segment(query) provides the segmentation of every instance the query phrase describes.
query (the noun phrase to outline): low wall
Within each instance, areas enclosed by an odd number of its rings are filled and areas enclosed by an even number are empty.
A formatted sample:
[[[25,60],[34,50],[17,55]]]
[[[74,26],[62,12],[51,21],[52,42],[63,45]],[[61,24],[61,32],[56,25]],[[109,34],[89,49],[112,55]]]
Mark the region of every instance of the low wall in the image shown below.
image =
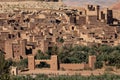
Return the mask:
[[[84,63],[80,64],[60,64],[60,69],[69,70],[77,70],[84,69],[88,67],[88,65]]]
[[[35,61],[34,56],[30,55],[29,57],[28,55],[28,67],[30,70],[34,70],[35,69],[35,65],[40,64],[40,62],[45,62],[49,64],[50,64],[50,69],[56,71],[59,69],[64,70],[77,70],[88,69],[89,68],[94,69],[94,64],[96,61],[96,56],[89,56],[89,63],[88,64],[84,63],[78,64],[80,63],[76,64],[63,64],[65,63],[58,64],[58,59],[57,55],[53,55],[52,54],[51,59],[47,60],[36,60]]]

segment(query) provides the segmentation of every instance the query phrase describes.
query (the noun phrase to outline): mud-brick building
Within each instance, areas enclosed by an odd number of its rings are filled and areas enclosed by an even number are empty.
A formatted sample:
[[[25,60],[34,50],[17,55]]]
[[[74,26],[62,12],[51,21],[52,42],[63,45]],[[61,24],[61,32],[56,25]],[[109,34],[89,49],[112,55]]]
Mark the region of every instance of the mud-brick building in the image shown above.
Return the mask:
[[[9,40],[5,41],[5,50],[4,50],[6,54],[5,53],[5,57],[6,59],[11,58],[15,60],[19,60],[24,58],[27,57],[29,51],[29,54],[32,54],[32,48],[31,50],[32,46],[30,48],[30,45],[28,49],[27,42],[24,38],[23,40],[15,40],[17,41]]]

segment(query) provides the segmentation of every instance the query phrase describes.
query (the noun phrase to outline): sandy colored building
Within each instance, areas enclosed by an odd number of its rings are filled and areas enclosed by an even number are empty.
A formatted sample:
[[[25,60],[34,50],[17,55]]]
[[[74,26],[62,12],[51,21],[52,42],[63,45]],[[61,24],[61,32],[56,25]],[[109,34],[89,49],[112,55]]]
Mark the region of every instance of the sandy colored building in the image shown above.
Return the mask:
[[[1,45],[0,49],[4,51],[6,54],[6,59],[11,58],[16,60],[17,59],[21,59],[26,58],[28,54],[36,54],[38,49],[45,53],[49,50],[51,50],[55,46],[59,47],[73,45],[85,45],[90,46],[96,44],[104,44],[112,46],[119,45],[120,41],[119,20],[115,19],[114,20],[113,11],[110,9],[101,9],[100,6],[96,5],[92,5],[88,4],[85,8],[79,8],[73,7],[69,8],[62,5],[59,9],[55,9],[52,7],[50,7],[51,1],[55,4],[61,4],[60,1],[56,2],[52,0],[46,0],[46,1],[50,1],[48,7],[52,9],[44,8],[39,8],[41,3],[40,1],[39,4],[33,2],[33,4],[37,4],[35,8],[27,7],[27,6],[23,9],[22,7],[18,6],[19,9],[15,10],[12,10],[12,12],[2,13],[0,13],[0,45]],[[12,3],[6,2],[6,4],[10,4],[10,6],[16,4],[16,5],[19,3]],[[26,1],[22,3],[28,5]],[[21,3],[18,5],[22,5]],[[0,4],[2,4],[1,1]]]

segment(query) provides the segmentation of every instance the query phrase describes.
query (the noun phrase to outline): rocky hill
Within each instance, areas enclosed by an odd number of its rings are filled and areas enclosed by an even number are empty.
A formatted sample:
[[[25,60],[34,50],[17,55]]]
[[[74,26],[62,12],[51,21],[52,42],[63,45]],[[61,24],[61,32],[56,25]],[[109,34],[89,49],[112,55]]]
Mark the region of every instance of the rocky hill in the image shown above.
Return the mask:
[[[16,2],[18,1],[15,1],[11,2],[0,2],[0,12],[13,12],[11,11],[18,9],[16,10],[23,9],[56,9],[57,10],[63,6],[63,3],[61,2],[48,2],[34,1],[20,1]]]
[[[108,6],[112,5],[113,4],[114,4],[120,0],[63,0],[67,5],[74,6],[80,6],[86,4],[96,4],[107,7]]]
[[[120,2],[117,3],[111,6],[111,9],[116,10],[120,10]]]

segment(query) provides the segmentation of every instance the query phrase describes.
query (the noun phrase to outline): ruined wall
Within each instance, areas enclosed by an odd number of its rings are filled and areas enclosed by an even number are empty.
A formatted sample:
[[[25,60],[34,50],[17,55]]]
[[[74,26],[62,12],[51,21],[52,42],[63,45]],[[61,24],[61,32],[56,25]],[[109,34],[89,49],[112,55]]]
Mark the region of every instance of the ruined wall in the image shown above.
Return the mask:
[[[113,23],[113,19],[115,16],[115,14],[113,14],[113,11],[107,8],[104,9],[99,12],[99,20],[103,21],[101,22],[106,22],[108,24],[112,24]]]
[[[11,67],[12,69],[11,68],[10,72],[12,75],[17,75],[18,74],[18,70],[17,67]]]
[[[87,5],[86,10],[87,15],[91,16],[92,15],[93,15],[98,17],[99,15],[100,6],[96,5]]]

